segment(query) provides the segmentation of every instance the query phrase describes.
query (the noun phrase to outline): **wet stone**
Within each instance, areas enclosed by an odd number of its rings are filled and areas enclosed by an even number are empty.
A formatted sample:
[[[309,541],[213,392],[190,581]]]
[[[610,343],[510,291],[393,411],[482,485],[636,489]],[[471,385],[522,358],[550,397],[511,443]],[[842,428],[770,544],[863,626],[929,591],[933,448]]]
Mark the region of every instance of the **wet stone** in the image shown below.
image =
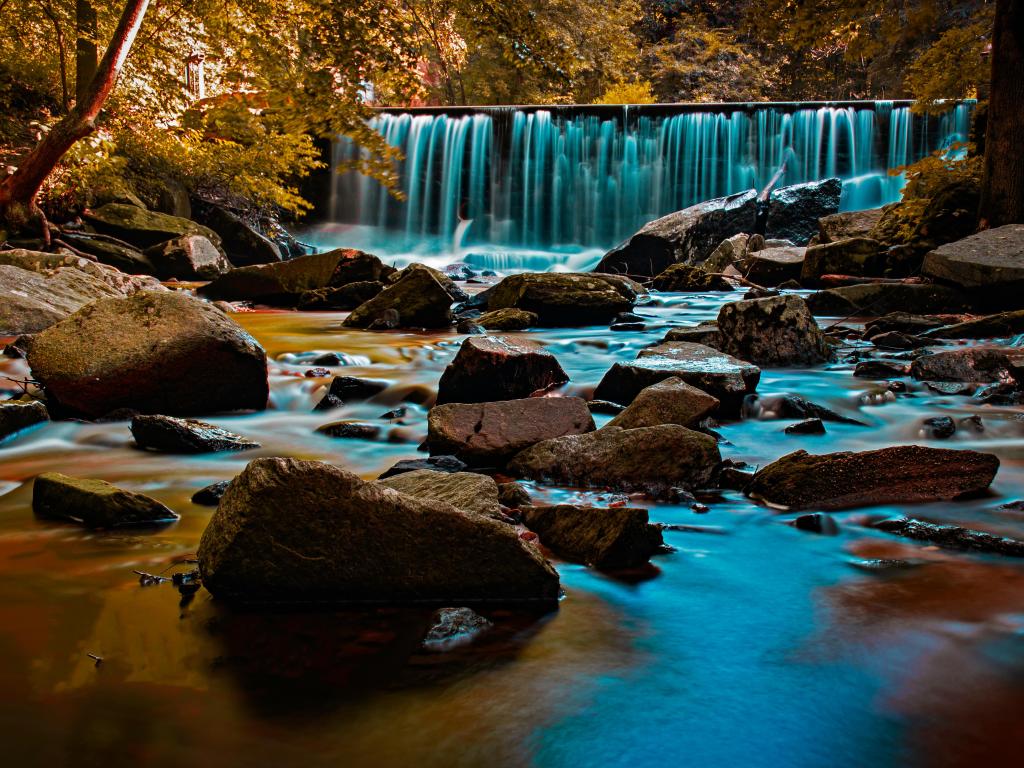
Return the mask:
[[[336,438],[348,438],[370,440],[377,440],[381,434],[381,427],[375,425],[340,421],[326,424],[317,428],[316,432]]]
[[[925,418],[922,423],[927,436],[937,439],[947,439],[953,436],[956,431],[956,425],[953,419],[947,416]]]
[[[226,480],[213,483],[197,491],[191,498],[192,503],[203,506],[216,506],[232,481]]]
[[[138,447],[147,450],[171,453],[199,453],[246,450],[260,447],[260,444],[231,432],[207,423],[195,420],[157,415],[136,415],[132,420],[130,429]]]
[[[825,434],[826,430],[821,419],[813,418],[794,424],[787,426],[784,431],[788,434]]]

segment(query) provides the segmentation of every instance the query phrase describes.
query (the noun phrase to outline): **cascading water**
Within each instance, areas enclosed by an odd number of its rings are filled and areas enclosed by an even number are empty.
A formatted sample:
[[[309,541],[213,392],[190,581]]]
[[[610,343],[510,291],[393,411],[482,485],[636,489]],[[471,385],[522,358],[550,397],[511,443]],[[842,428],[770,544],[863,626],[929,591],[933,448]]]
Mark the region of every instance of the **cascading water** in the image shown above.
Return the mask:
[[[395,255],[404,252],[462,258],[483,267],[545,269],[561,259],[553,255],[610,248],[656,217],[704,200],[766,185],[784,162],[783,185],[839,176],[844,182],[842,209],[857,210],[897,201],[904,180],[888,171],[967,139],[972,102],[961,103],[940,117],[914,116],[908,104],[878,101],[832,105],[771,104],[719,105],[697,111],[693,105],[667,106],[434,109],[379,113],[372,125],[404,155],[398,166],[403,200],[391,195],[379,183],[353,173],[335,175],[330,214],[334,223],[358,226],[332,229],[341,242]],[[353,160],[360,150],[343,138],[334,146],[334,166]]]

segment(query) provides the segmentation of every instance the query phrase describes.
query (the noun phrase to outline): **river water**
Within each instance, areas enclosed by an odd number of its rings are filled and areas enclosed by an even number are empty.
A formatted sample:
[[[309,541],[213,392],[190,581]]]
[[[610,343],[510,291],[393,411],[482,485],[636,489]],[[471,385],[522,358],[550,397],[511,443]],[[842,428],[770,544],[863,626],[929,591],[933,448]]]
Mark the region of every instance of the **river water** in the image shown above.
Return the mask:
[[[558,562],[566,596],[557,611],[543,616],[491,613],[496,628],[471,645],[438,655],[418,647],[429,617],[419,612],[237,613],[217,604],[203,590],[185,604],[170,583],[142,588],[132,570],[173,573],[194,552],[212,510],[190,503],[191,493],[212,481],[231,478],[256,456],[291,456],[333,462],[370,479],[399,459],[414,458],[425,431],[425,406],[462,337],[451,333],[367,333],[340,328],[342,314],[261,311],[234,315],[265,347],[271,360],[272,408],[260,414],[207,419],[264,444],[257,452],[176,458],[135,450],[126,423],[48,423],[0,445],[0,720],[6,765],[600,766],[1017,766],[1024,722],[1024,564],[1009,559],[944,551],[869,531],[855,524],[866,510],[836,514],[842,533],[831,538],[797,531],[775,513],[729,491],[702,497],[710,511],[699,515],[685,505],[648,504],[654,521],[691,526],[664,534],[674,551],[655,558],[651,570],[617,577]],[[960,432],[942,445],[995,452],[1003,462],[990,496],[973,501],[882,509],[1024,538],[1024,512],[998,508],[1024,496],[1024,423],[1018,410],[974,406],[968,398],[940,396],[915,383],[898,397],[851,375],[852,362],[810,370],[766,370],[760,383],[762,416],[721,425],[723,456],[761,465],[800,447],[819,453],[926,441],[919,422],[930,415],[983,416],[984,433]],[[155,531],[94,532],[33,519],[30,478],[48,470],[101,479],[149,494],[181,513],[180,523]],[[631,359],[669,327],[715,317],[720,304],[739,295],[660,295],[657,305],[638,310],[650,320],[646,332],[616,333],[605,328],[542,329],[522,334],[546,344],[573,378],[566,393],[587,395],[614,361]],[[327,379],[305,378],[310,352],[342,352],[349,364],[333,372],[389,380],[393,385],[378,398],[329,413],[311,412]],[[796,393],[869,423],[868,427],[829,424],[825,436],[785,435],[786,421],[770,418],[771,397]],[[388,443],[334,439],[314,433],[315,426],[341,417],[387,424],[380,416],[401,404],[408,413],[387,425]],[[611,497],[529,486],[538,498],[610,501]],[[0,376],[26,376],[24,361],[2,359]],[[907,558],[913,567],[871,568],[872,560]]]

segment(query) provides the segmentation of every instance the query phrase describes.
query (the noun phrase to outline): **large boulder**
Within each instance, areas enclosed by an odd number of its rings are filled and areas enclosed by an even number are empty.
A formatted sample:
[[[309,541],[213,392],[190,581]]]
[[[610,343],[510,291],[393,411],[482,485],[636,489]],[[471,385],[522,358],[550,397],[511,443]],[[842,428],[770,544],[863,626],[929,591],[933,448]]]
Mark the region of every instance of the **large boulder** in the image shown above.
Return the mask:
[[[165,280],[173,279],[186,280],[211,280],[231,269],[231,265],[218,248],[206,237],[196,234],[188,234],[148,248],[145,252],[146,259],[153,265],[153,274]]]
[[[813,246],[807,249],[801,270],[800,279],[807,284],[815,284],[823,275],[830,274],[860,276],[882,276],[888,263],[887,255],[882,244],[870,238],[856,237]]]
[[[202,215],[201,219],[208,228],[216,233],[231,264],[236,267],[270,263],[281,261],[283,257],[278,245],[257,231],[237,215],[217,206],[204,204],[201,208]]]
[[[143,494],[123,490],[101,480],[76,478],[49,471],[36,477],[33,484],[32,509],[37,516],[47,519],[69,520],[82,523],[88,527],[105,529],[125,526],[169,523],[178,519],[178,515],[161,503]]]
[[[448,472],[425,469],[421,469],[398,474],[376,482],[409,496],[428,501],[439,501],[449,504],[457,509],[494,518],[501,518],[498,485],[492,478],[482,474],[471,472]]]
[[[712,395],[721,402],[721,409],[727,416],[738,413],[746,395],[755,391],[760,377],[760,369],[753,365],[701,344],[686,342],[665,342],[641,351],[635,361],[615,364],[604,376],[595,391],[594,398],[629,405],[643,389],[666,379],[677,378]]]
[[[437,403],[475,403],[526,398],[534,394],[568,382],[569,378],[553,355],[534,342],[503,337],[483,336],[472,336],[465,339],[455,357],[444,371],[439,381]]]
[[[960,240],[942,245],[926,255],[922,268],[923,275],[965,290],[982,292],[985,298],[1018,299],[1024,286],[1024,224],[1012,224],[983,231]]]
[[[451,307],[454,299],[432,270],[413,265],[404,270],[401,278],[386,287],[378,294],[354,310],[344,321],[345,327],[362,328],[381,328],[394,327],[417,328],[445,328],[451,326],[453,322]]]
[[[973,382],[979,383],[1007,381],[1019,376],[1024,367],[1024,352],[1017,348],[981,347],[969,347],[923,355],[915,359],[911,365],[910,372],[915,379],[929,381]]]
[[[720,404],[718,399],[678,378],[671,377],[643,389],[624,410],[614,417],[607,425],[627,429],[668,424],[676,424],[688,427],[696,426],[705,418],[717,410]]]
[[[744,264],[746,270],[745,275],[747,280],[762,286],[777,286],[790,280],[799,280],[803,266],[807,249],[802,247],[787,247],[783,246],[763,249],[749,255]]]
[[[807,297],[806,302],[812,313],[816,315],[845,317],[860,316],[878,316],[893,312],[905,312],[919,314],[947,312],[962,312],[970,304],[964,294],[944,286],[924,284],[890,283],[871,283],[846,286],[817,292]]]
[[[831,178],[821,181],[814,181],[780,188],[771,193],[765,233],[767,238],[787,239],[798,245],[806,244],[817,232],[820,218],[838,213],[842,191],[842,181],[838,178]]]
[[[221,239],[216,232],[194,221],[144,209],[134,205],[118,203],[109,203],[97,209],[86,213],[83,218],[100,233],[110,235],[139,248],[147,248],[185,235],[196,234],[204,236],[216,246],[221,246]]]
[[[823,217],[818,221],[818,243],[828,243],[851,238],[864,237],[869,237],[872,231],[881,219],[883,211],[879,208],[860,211],[854,211],[838,213]]]
[[[612,508],[599,508],[564,504],[552,506],[522,507],[522,514],[525,525],[540,536],[542,544],[560,557],[583,562],[596,568],[609,569],[633,568],[644,565],[663,546],[661,530],[648,522],[648,513],[646,509],[624,507]]]
[[[758,471],[747,490],[747,494],[771,505],[791,510],[813,509],[832,510],[863,506],[952,500],[984,491],[992,483],[999,466],[999,459],[994,455],[970,451],[939,449],[916,446],[899,446],[858,453],[845,452],[813,456],[802,450],[785,456]]]
[[[429,412],[427,444],[432,454],[453,455],[472,464],[501,464],[523,449],[547,439],[592,431],[596,427],[585,401],[579,398],[551,397],[476,403],[452,403],[436,406]]]
[[[735,235],[754,231],[757,217],[757,191],[749,190],[732,196],[709,200],[670,214],[647,224],[624,243],[606,254],[596,268],[595,272],[654,277],[676,262],[699,264],[705,261],[722,241]]]
[[[581,435],[573,435],[546,440],[522,451],[509,464],[509,471],[518,476],[575,487],[607,487],[620,491],[636,491],[662,497],[671,495],[678,488],[695,488],[707,485],[711,480],[720,461],[720,454],[714,438],[678,425],[666,424],[657,426],[628,429],[609,427]]]
[[[741,359],[763,366],[811,365],[823,362],[829,357],[829,345],[802,297],[790,294],[724,304],[719,311],[718,326],[723,338],[723,351]]]
[[[38,401],[21,402],[17,401],[0,402],[0,441],[1,441],[22,430],[49,420],[48,412],[44,404]]]
[[[379,281],[393,272],[393,268],[383,264],[377,257],[354,249],[336,249],[328,252],[298,257],[285,262],[268,263],[235,268],[222,275],[199,291],[206,297],[232,301],[249,300],[271,305],[296,306],[307,292],[330,288],[337,288],[354,282]]]
[[[629,280],[608,278],[602,275],[563,273],[531,273],[514,275],[505,278],[490,291],[487,306],[491,311],[512,307],[534,313],[539,317],[540,324],[548,326],[579,325],[606,323],[620,313],[629,311],[634,307],[638,294],[644,290]]]
[[[250,463],[227,489],[201,538],[197,555],[204,585],[216,598],[243,603],[437,602],[526,601],[554,604],[559,594],[558,576],[534,546],[520,539],[513,527],[439,501],[427,501],[360,478],[350,472],[318,462],[266,457]]]
[[[244,409],[262,410],[267,404],[268,388],[265,352],[258,342],[216,307],[183,294],[143,292],[128,298],[108,298],[95,301],[34,337],[27,358],[33,377],[44,387],[48,400],[67,413],[95,418],[120,409],[175,415],[194,415]]]

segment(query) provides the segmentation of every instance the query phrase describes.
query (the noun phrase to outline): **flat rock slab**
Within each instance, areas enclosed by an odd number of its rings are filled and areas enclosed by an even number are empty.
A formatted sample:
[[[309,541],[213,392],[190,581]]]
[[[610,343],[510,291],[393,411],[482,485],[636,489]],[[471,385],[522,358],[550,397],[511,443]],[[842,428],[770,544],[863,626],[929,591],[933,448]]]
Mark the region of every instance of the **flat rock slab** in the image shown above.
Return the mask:
[[[85,220],[101,233],[112,236],[141,248],[147,248],[184,235],[195,234],[204,236],[215,246],[219,248],[222,242],[220,236],[214,231],[191,220],[144,209],[134,205],[119,203],[109,203],[84,215]]]
[[[807,249],[803,247],[779,247],[767,248],[749,255],[746,260],[746,279],[762,286],[777,286],[789,280],[799,280],[801,273]]]
[[[874,317],[894,312],[902,312],[922,314],[954,312],[961,312],[968,308],[969,300],[963,293],[945,286],[924,284],[892,283],[874,283],[848,286],[820,291],[807,297],[806,302],[812,313],[816,315],[844,317]]]
[[[79,522],[91,528],[112,528],[124,526],[164,524],[178,519],[178,515],[161,503],[143,494],[123,490],[101,480],[75,478],[51,472],[39,475],[34,481],[32,505],[34,513],[41,518],[67,520]]]
[[[260,447],[260,444],[229,431],[201,421],[157,415],[141,415],[133,417],[130,428],[138,447],[148,450],[173,453],[200,453],[247,450]]]
[[[644,492],[656,496],[669,496],[675,488],[689,488],[705,486],[710,482],[720,461],[720,454],[715,440],[709,436],[677,425],[661,425],[627,430],[616,427],[607,427],[591,433],[556,438],[539,443],[518,454],[509,465],[509,471],[517,476],[577,487],[608,487],[615,490]]]
[[[568,382],[569,378],[553,355],[534,342],[498,336],[465,338],[454,359],[446,368],[439,381],[437,403],[473,403],[520,399]]]
[[[671,377],[675,377],[717,398],[727,413],[738,412],[746,394],[755,392],[760,376],[760,368],[701,344],[686,342],[664,342],[640,352],[636,361],[625,363],[616,363],[603,377],[594,394],[594,398],[629,405],[643,389]]]
[[[469,472],[446,472],[424,469],[399,474],[377,482],[407,495],[428,501],[441,501],[449,504],[458,509],[495,518],[501,517],[498,485],[492,478],[481,474]]]
[[[204,586],[217,598],[236,603],[275,604],[342,603],[432,603],[438,605],[465,605],[482,602],[533,602],[553,607],[559,595],[558,575],[534,545],[520,539],[514,527],[439,501],[427,501],[360,478],[350,472],[319,462],[265,457],[251,462],[228,488],[202,536],[197,554]]]
[[[428,415],[428,432],[427,443],[432,453],[454,455],[473,464],[500,464],[531,445],[552,438],[589,432],[596,428],[586,401],[579,398],[546,398],[532,398],[482,403],[454,403],[435,406]]]
[[[717,410],[720,404],[718,399],[678,378],[671,377],[646,388],[639,393],[630,405],[612,419],[607,426],[614,426],[628,429],[666,424],[676,424],[688,427],[696,426],[702,420]]]
[[[1012,224],[983,231],[960,240],[940,246],[926,255],[922,268],[922,275],[966,289],[976,289],[988,287],[1009,288],[1024,287],[1024,224]]]
[[[770,505],[790,510],[816,509],[834,510],[873,505],[945,501],[980,493],[989,487],[999,467],[999,459],[994,455],[972,451],[940,449],[917,446],[898,446],[860,453],[846,452],[812,456],[803,450],[784,456],[756,473],[746,493]]]
[[[556,554],[569,560],[575,560],[602,569],[634,568],[645,564],[663,545],[660,529],[649,524],[647,510],[627,507],[603,508],[568,505],[523,507],[521,511],[524,524],[540,536],[542,544]]]
[[[911,375],[916,379],[926,381],[969,382],[983,383],[1008,381],[1019,377],[1024,363],[1024,351],[1018,348],[982,347],[973,347],[945,351],[921,356],[914,360],[910,368]]]

